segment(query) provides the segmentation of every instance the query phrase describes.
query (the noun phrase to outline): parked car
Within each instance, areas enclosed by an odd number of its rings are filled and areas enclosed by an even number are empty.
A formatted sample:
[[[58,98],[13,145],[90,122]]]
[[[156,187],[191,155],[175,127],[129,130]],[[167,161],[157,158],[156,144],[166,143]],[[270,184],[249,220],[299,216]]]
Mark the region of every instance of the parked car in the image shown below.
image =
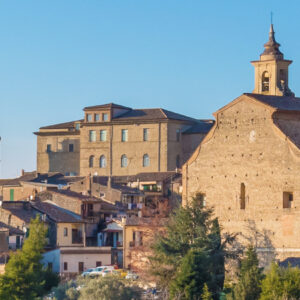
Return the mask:
[[[106,270],[114,270],[114,266],[101,266],[96,268],[91,272],[90,272],[88,276],[92,276],[90,277],[102,275],[102,272]]]
[[[81,276],[85,277],[90,275],[91,272],[95,270],[95,268],[91,268],[89,269],[88,269],[81,274]]]
[[[129,271],[128,272],[125,278],[128,279],[137,280],[139,278],[138,274],[134,273],[136,272]]]
[[[101,274],[103,277],[110,276],[110,275],[121,276],[121,273],[114,269],[106,269],[102,271]]]

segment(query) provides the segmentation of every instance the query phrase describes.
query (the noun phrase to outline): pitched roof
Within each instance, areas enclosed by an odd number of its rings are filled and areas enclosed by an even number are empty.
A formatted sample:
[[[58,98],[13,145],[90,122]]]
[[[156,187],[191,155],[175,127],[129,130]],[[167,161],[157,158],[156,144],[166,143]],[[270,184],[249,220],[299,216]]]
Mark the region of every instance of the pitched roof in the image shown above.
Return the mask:
[[[1,232],[1,228],[8,229],[9,231],[9,235],[24,235],[24,233],[21,229],[17,228],[14,227],[9,225],[2,222],[0,222],[0,230]]]
[[[56,223],[83,223],[83,222],[82,218],[78,215],[72,212],[60,207],[49,201],[39,202],[41,201],[34,201],[30,203],[32,207],[42,213],[45,214]]]
[[[201,120],[196,124],[187,129],[188,130],[183,131],[183,134],[195,134],[204,133],[204,134],[208,132],[213,126],[214,125],[214,121],[212,120]]]
[[[275,96],[258,94],[248,93],[243,94],[272,107],[278,110],[289,111],[300,111],[300,98],[288,96]]]
[[[133,109],[129,111],[128,112],[116,117],[113,119],[114,121],[123,120],[159,120],[163,119],[165,120],[169,119],[176,120],[184,121],[197,122],[198,120],[191,118],[187,116],[176,113],[160,108],[153,108],[149,109]]]
[[[24,181],[31,180],[36,177],[36,171],[32,171],[34,172],[25,172],[24,175],[21,176],[17,178],[9,179],[0,179],[0,186],[18,186],[20,185],[20,181]]]
[[[34,219],[36,216],[37,214],[38,213],[30,208],[30,203],[26,201],[3,201],[2,206],[2,208],[8,211],[13,215],[24,221],[24,223],[30,223],[31,219]]]
[[[40,129],[71,129],[75,127],[75,122],[81,122],[85,120],[82,119],[80,120],[67,122],[55,124],[47,126],[40,127]]]
[[[30,183],[37,183],[59,185],[67,185],[67,184],[83,180],[85,178],[81,176],[66,176],[61,173],[55,172],[48,172],[50,173],[46,173],[38,174],[38,176],[30,180],[21,180]]]
[[[85,111],[90,110],[107,109],[115,108],[131,110],[131,108],[120,105],[113,103],[107,103],[109,104],[98,105],[85,107],[83,110]]]

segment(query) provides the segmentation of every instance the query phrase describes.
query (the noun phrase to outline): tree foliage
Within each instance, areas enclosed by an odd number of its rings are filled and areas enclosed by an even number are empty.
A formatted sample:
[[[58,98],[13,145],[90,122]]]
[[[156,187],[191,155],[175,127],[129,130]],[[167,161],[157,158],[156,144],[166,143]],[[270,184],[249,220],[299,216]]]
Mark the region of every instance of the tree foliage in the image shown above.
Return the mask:
[[[249,246],[247,250],[245,258],[241,260],[241,265],[239,275],[239,279],[233,290],[233,299],[240,300],[258,300],[261,292],[261,281],[263,278],[262,270],[259,266],[259,263],[256,252],[253,246]]]
[[[300,268],[288,266],[287,268],[280,267],[275,263],[273,263],[270,270],[266,275],[265,279],[262,282],[262,291],[260,299],[263,300],[285,300],[300,299]]]
[[[22,249],[14,252],[6,266],[4,275],[0,276],[0,299],[5,300],[10,299],[14,300],[21,299],[34,299],[37,297],[42,295],[52,288],[52,285],[58,284],[59,277],[43,267],[41,263],[42,256],[42,252],[45,246],[47,229],[45,225],[39,221],[38,217],[31,221],[29,229],[30,229],[29,237],[25,241]]]
[[[132,286],[128,281],[117,276],[111,276],[103,277],[101,276],[97,278],[78,279],[77,282],[71,281],[67,283],[61,285],[53,289],[53,295],[55,300],[94,300],[98,299],[105,300],[126,300],[139,299],[140,292],[138,287]]]
[[[157,276],[160,284],[165,288],[169,290],[173,298],[176,295],[187,295],[180,299],[193,299],[201,296],[204,283],[207,283],[209,290],[213,292],[213,297],[217,300],[218,294],[222,290],[225,270],[224,265],[224,261],[226,254],[226,247],[229,242],[233,241],[233,237],[229,236],[221,242],[221,230],[217,218],[213,218],[213,210],[209,208],[203,207],[203,196],[198,194],[187,206],[178,208],[171,216],[164,234],[158,236],[153,246],[154,254],[150,259],[152,266],[152,273]]]

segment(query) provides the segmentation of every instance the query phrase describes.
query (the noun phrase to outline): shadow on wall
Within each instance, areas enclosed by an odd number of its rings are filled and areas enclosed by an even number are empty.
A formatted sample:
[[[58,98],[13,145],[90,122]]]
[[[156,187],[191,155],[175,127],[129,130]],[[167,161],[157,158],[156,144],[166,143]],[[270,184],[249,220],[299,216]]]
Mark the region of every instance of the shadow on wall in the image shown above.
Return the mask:
[[[60,172],[64,174],[68,173],[68,175],[72,175],[70,173],[74,173],[73,175],[78,175],[80,171],[80,157],[78,149],[79,149],[79,139],[65,139],[61,142],[59,142],[59,146],[57,152],[48,152],[49,169],[48,172]]]
[[[257,254],[260,262],[260,266],[265,268],[269,266],[272,262],[276,260],[276,252],[271,240],[272,232],[269,230],[258,230],[256,224],[254,220],[248,220],[246,225],[245,226],[246,231],[245,229],[246,234],[240,233],[241,237],[246,241],[246,246],[251,244],[252,245],[257,249]]]

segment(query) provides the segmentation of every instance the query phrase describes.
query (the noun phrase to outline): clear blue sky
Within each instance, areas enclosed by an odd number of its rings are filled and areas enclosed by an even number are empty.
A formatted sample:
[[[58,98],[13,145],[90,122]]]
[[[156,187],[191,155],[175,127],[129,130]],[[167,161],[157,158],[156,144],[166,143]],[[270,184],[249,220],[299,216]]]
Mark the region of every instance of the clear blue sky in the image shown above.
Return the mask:
[[[252,92],[254,73],[249,61],[258,59],[268,38],[270,11],[274,11],[274,22],[276,37],[286,58],[295,60],[290,69],[290,88],[300,96],[300,17],[300,1],[267,1],[255,0],[248,1],[154,0],[52,0],[0,1],[0,116],[1,156],[0,177],[4,178],[18,176],[21,169],[34,170],[36,166],[36,138],[32,133],[42,126],[82,118],[84,106],[113,102],[136,108],[151,107],[161,107],[197,118],[211,118],[212,113],[244,92]]]

